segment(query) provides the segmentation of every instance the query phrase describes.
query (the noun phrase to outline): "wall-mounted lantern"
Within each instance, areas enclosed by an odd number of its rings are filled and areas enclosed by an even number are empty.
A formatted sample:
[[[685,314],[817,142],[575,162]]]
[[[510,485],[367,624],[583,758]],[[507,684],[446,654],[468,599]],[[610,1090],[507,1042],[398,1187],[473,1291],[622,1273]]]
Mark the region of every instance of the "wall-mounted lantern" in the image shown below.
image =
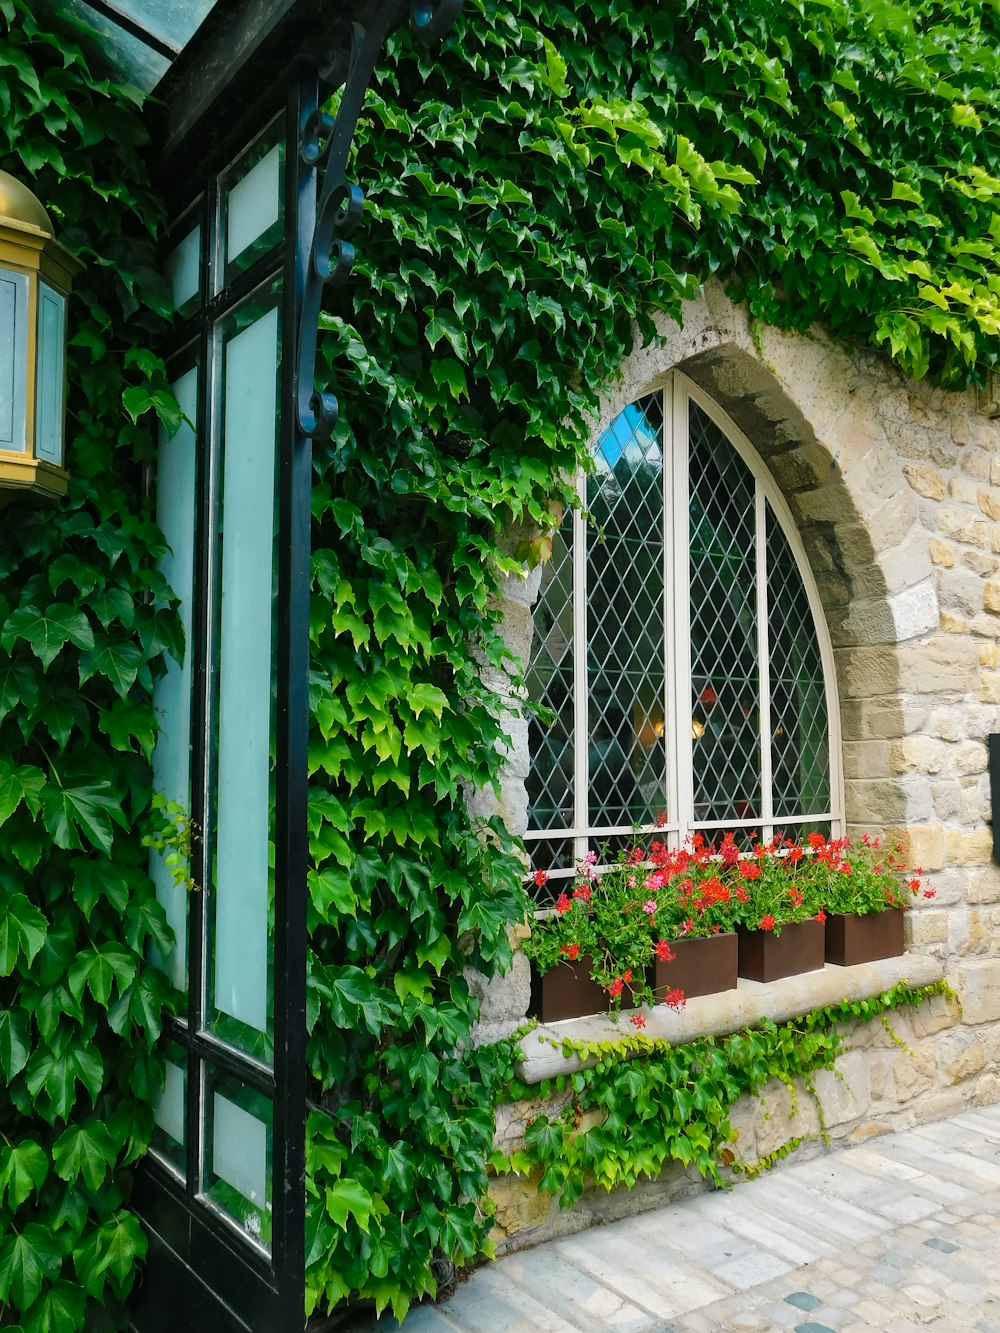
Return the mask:
[[[48,214],[33,193],[7,173],[0,171],[0,489],[30,490],[47,495],[65,495],[69,478],[64,466],[65,373],[67,325],[66,308],[72,282],[82,266],[57,243]]]

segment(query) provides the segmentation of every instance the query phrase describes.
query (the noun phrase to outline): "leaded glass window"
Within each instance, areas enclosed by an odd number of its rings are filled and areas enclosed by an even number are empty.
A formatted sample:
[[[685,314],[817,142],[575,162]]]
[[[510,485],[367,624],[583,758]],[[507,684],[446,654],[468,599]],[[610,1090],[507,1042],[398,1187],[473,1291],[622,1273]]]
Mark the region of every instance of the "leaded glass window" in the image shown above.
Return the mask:
[[[837,714],[829,638],[792,519],[767,470],[734,424],[684,377],[675,373],[666,389],[627,406],[595,443],[593,469],[579,483],[581,510],[566,516],[554,540],[534,616],[534,642],[527,678],[529,696],[546,710],[531,721],[528,842],[534,865],[548,870],[556,884],[587,851],[619,847],[637,831],[661,827],[670,841],[729,828],[768,839],[777,830],[839,829],[842,818],[836,748],[830,738]]]

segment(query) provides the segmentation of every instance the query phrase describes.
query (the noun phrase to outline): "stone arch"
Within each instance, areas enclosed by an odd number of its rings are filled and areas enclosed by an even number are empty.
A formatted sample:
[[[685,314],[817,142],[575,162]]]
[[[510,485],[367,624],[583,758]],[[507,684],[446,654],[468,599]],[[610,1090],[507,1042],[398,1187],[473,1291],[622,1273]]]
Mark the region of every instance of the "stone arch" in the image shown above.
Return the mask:
[[[819,335],[809,337],[751,325],[746,312],[712,286],[701,300],[686,305],[681,325],[661,317],[657,342],[640,346],[622,363],[621,376],[605,397],[595,434],[628,403],[658,387],[672,370],[681,370],[716,401],[751,440],[788,502],[804,542],[833,643],[841,712],[846,811],[850,827],[899,827],[928,816],[920,786],[906,770],[899,749],[907,740],[908,645],[919,644],[939,628],[939,609],[933,569],[919,505],[901,460],[874,408],[879,389],[887,389],[874,357],[852,357]],[[940,670],[944,673],[955,643],[942,644]]]
[[[1000,425],[983,413],[974,393],[953,394],[907,379],[870,348],[849,352],[816,331],[807,336],[752,324],[746,311],[711,283],[700,299],[685,306],[681,323],[660,316],[656,341],[635,347],[604,394],[592,427],[594,438],[626,404],[660,387],[671,370],[681,370],[723,408],[758,450],[788,503],[803,540],[833,643],[839,697],[846,814],[849,830],[883,829],[903,840],[910,864],[929,872],[939,901],[909,915],[909,944],[948,959],[990,951],[1000,920],[1000,910],[977,905],[1000,903],[1000,874],[992,866],[984,737],[1000,725]],[[491,793],[471,794],[473,812],[502,814],[515,834],[526,825],[527,728],[512,714],[508,762],[499,800]],[[484,1002],[482,1040],[510,1031],[524,1013],[529,985],[522,958],[509,978],[474,979]],[[524,661],[531,649],[531,609],[539,590],[539,569],[524,578],[508,578],[503,607],[510,650]],[[516,707],[507,678],[489,669],[490,683]],[[1000,967],[991,962],[964,965],[960,978],[969,984],[975,968]]]

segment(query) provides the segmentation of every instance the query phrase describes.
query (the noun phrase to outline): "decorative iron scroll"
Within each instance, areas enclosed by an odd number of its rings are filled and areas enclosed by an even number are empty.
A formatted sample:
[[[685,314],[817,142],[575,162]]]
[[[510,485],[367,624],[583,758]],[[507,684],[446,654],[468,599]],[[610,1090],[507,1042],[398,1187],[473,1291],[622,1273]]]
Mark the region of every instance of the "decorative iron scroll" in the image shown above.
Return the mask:
[[[297,358],[296,403],[299,428],[306,437],[327,438],[337,421],[338,407],[336,395],[314,389],[319,318],[325,287],[345,283],[355,263],[355,248],[348,238],[363,216],[364,191],[345,176],[350,148],[374,67],[389,33],[400,23],[409,7],[411,26],[421,39],[429,42],[446,35],[462,7],[462,0],[378,0],[361,21],[352,22],[320,77],[334,89],[343,88],[335,119],[321,109],[313,113],[301,130],[299,150],[303,163],[323,171],[302,299]]]

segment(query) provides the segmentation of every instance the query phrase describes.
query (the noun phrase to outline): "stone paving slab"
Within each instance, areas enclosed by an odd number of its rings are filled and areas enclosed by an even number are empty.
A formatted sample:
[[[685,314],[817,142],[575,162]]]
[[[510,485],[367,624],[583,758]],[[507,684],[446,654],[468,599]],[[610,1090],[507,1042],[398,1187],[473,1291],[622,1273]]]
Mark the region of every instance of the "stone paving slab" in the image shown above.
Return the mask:
[[[512,1255],[473,1272],[441,1306],[416,1309],[405,1320],[404,1333],[781,1333],[1000,1333],[1000,1109],[979,1109],[796,1164],[794,1158],[768,1174],[725,1193],[706,1194]],[[391,1333],[400,1326],[392,1318],[366,1318],[350,1326],[357,1333]]]

